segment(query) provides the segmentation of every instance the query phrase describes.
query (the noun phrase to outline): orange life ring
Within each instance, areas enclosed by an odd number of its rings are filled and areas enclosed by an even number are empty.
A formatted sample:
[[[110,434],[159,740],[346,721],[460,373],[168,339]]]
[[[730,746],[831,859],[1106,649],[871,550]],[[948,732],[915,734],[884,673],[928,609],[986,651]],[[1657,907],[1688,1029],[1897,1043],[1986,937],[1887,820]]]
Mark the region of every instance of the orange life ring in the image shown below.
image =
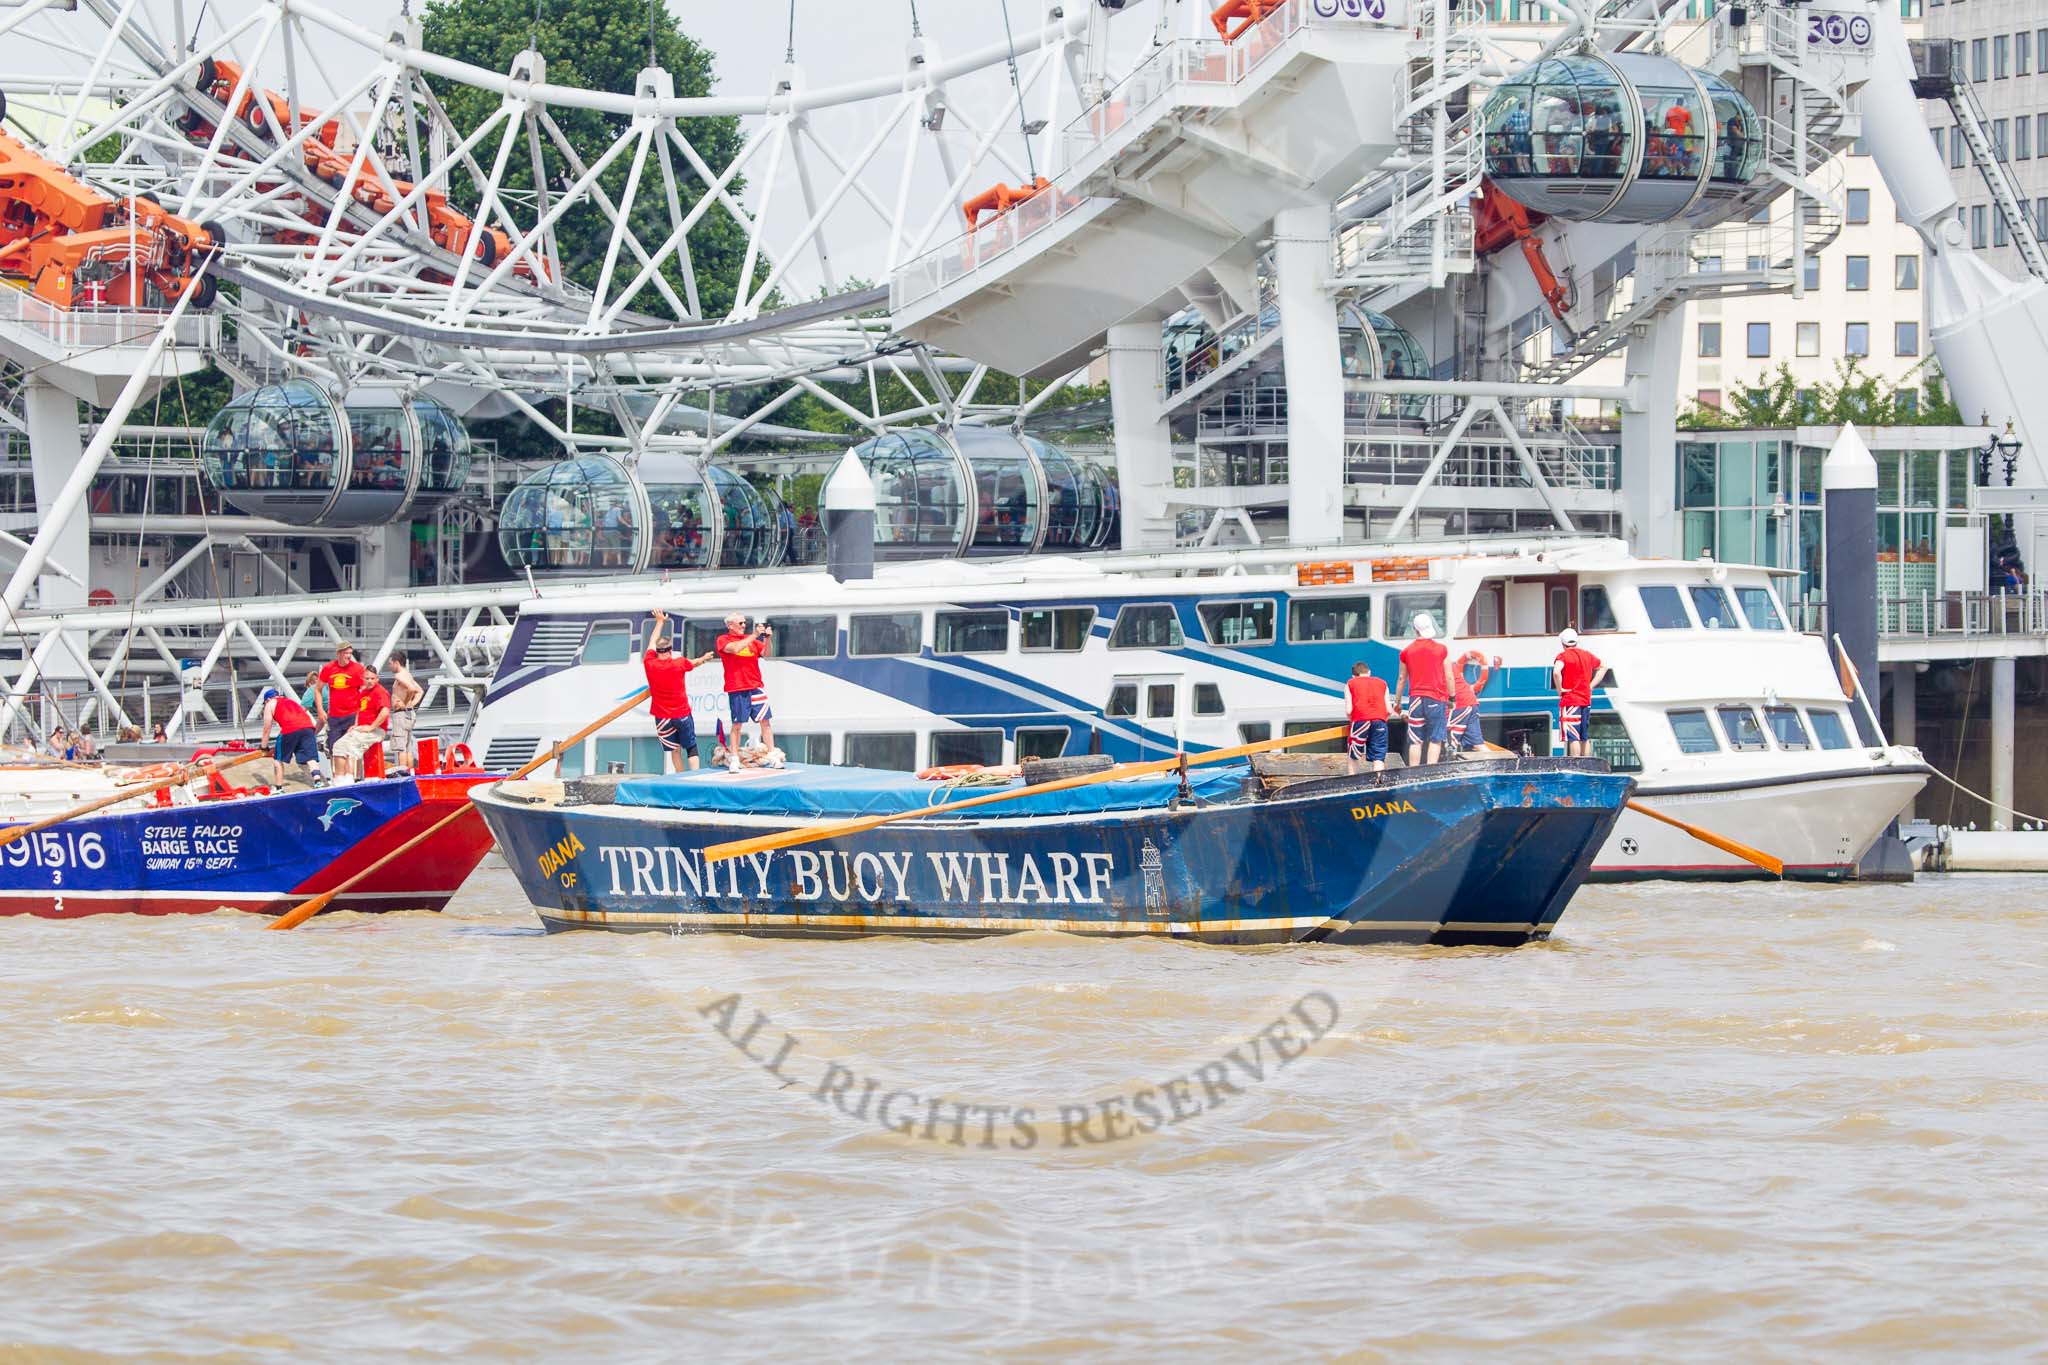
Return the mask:
[[[1456,661],[1456,672],[1459,678],[1465,680],[1475,694],[1482,692],[1490,679],[1491,669],[1488,658],[1478,650],[1469,650]],[[1481,670],[1477,681],[1468,680],[1466,669],[1473,664],[1477,664]]]
[[[179,765],[166,763],[149,766],[125,775],[120,779],[120,785],[140,785],[171,777],[180,771]]]
[[[984,765],[974,764],[956,764],[930,767],[917,772],[916,776],[919,780],[932,781],[949,781],[984,771]]]

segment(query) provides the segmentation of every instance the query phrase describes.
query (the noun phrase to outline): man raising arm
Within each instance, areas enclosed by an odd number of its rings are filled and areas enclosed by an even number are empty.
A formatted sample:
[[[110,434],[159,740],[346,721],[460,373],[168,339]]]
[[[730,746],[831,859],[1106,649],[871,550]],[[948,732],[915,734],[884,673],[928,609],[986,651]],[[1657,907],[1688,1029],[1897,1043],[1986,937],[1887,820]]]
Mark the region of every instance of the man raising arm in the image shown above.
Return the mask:
[[[724,669],[724,685],[734,732],[727,747],[729,771],[739,771],[740,730],[748,720],[758,722],[763,748],[773,748],[772,713],[761,675],[760,662],[769,655],[772,641],[772,628],[762,622],[750,634],[744,614],[736,612],[726,618],[727,633],[719,637],[713,646]]]

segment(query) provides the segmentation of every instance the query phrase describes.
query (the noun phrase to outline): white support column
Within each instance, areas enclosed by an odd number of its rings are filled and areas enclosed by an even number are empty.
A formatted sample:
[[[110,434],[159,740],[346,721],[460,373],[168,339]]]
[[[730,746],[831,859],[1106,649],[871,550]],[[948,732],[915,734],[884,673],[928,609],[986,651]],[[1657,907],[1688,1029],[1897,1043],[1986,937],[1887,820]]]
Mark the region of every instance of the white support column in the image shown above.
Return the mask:
[[[1890,744],[1902,746],[1916,746],[1917,692],[1918,665],[1910,660],[1891,665]],[[1898,816],[1901,821],[1909,821],[1915,818],[1914,803],[1910,800]]]
[[[2013,811],[2014,792],[2016,665],[2013,657],[1991,659],[1991,739],[1989,792],[1994,808],[1991,813],[1992,827],[2009,830],[2016,827]]]
[[[31,378],[24,386],[23,401],[27,423],[37,508],[48,509],[59,505],[59,496],[83,454],[77,401],[71,394],[40,378]],[[90,514],[83,500],[70,508],[52,532],[47,556],[83,574],[88,561]],[[37,605],[45,610],[76,606],[84,603],[88,586],[83,582],[71,582],[45,575],[34,586]]]
[[[1160,320],[1148,318],[1110,326],[1106,339],[1119,490],[1122,502],[1121,546],[1126,551],[1171,547],[1174,529],[1167,511],[1166,493],[1173,483],[1171,433],[1163,414],[1160,394],[1162,337]]]
[[[1344,539],[1343,486],[1344,391],[1336,310],[1324,287],[1327,275],[1331,225],[1328,205],[1282,209],[1275,217],[1275,258],[1284,368],[1288,392],[1289,540],[1296,545],[1335,543]]]
[[[1676,456],[1672,440],[1678,408],[1677,388],[1686,310],[1677,307],[1644,324],[1645,333],[1631,337],[1626,349],[1626,379],[1632,395],[1624,401],[1620,454],[1624,536],[1637,554],[1681,556],[1684,550],[1680,525],[1675,514],[1677,485]]]

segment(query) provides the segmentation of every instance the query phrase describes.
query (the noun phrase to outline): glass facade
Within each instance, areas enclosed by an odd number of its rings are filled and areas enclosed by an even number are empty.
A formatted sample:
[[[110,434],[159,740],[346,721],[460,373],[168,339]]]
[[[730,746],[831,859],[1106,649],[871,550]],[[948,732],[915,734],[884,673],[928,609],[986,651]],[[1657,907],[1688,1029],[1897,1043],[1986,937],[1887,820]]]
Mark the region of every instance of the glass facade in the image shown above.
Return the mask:
[[[1799,577],[1782,591],[1787,600],[1817,602],[1822,586],[1824,533],[1820,473],[1827,447],[1759,433],[1697,433],[1677,444],[1679,510],[1682,522],[1682,555],[1689,560],[1706,553],[1719,560],[1797,570]],[[1872,449],[1878,468],[1878,592],[1884,629],[1917,629],[1926,604],[1937,598],[1940,526],[1964,521],[1975,451],[1966,447],[1928,450]]]

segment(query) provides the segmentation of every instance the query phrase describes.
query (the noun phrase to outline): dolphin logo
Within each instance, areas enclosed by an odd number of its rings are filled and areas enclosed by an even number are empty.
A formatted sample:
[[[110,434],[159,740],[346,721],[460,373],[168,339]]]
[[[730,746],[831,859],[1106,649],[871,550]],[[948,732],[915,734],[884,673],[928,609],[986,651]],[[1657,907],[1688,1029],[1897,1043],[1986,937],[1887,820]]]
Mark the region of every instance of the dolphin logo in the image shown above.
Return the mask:
[[[320,821],[323,831],[331,831],[334,822],[338,817],[344,816],[363,805],[361,801],[351,798],[340,797],[330,799]]]

